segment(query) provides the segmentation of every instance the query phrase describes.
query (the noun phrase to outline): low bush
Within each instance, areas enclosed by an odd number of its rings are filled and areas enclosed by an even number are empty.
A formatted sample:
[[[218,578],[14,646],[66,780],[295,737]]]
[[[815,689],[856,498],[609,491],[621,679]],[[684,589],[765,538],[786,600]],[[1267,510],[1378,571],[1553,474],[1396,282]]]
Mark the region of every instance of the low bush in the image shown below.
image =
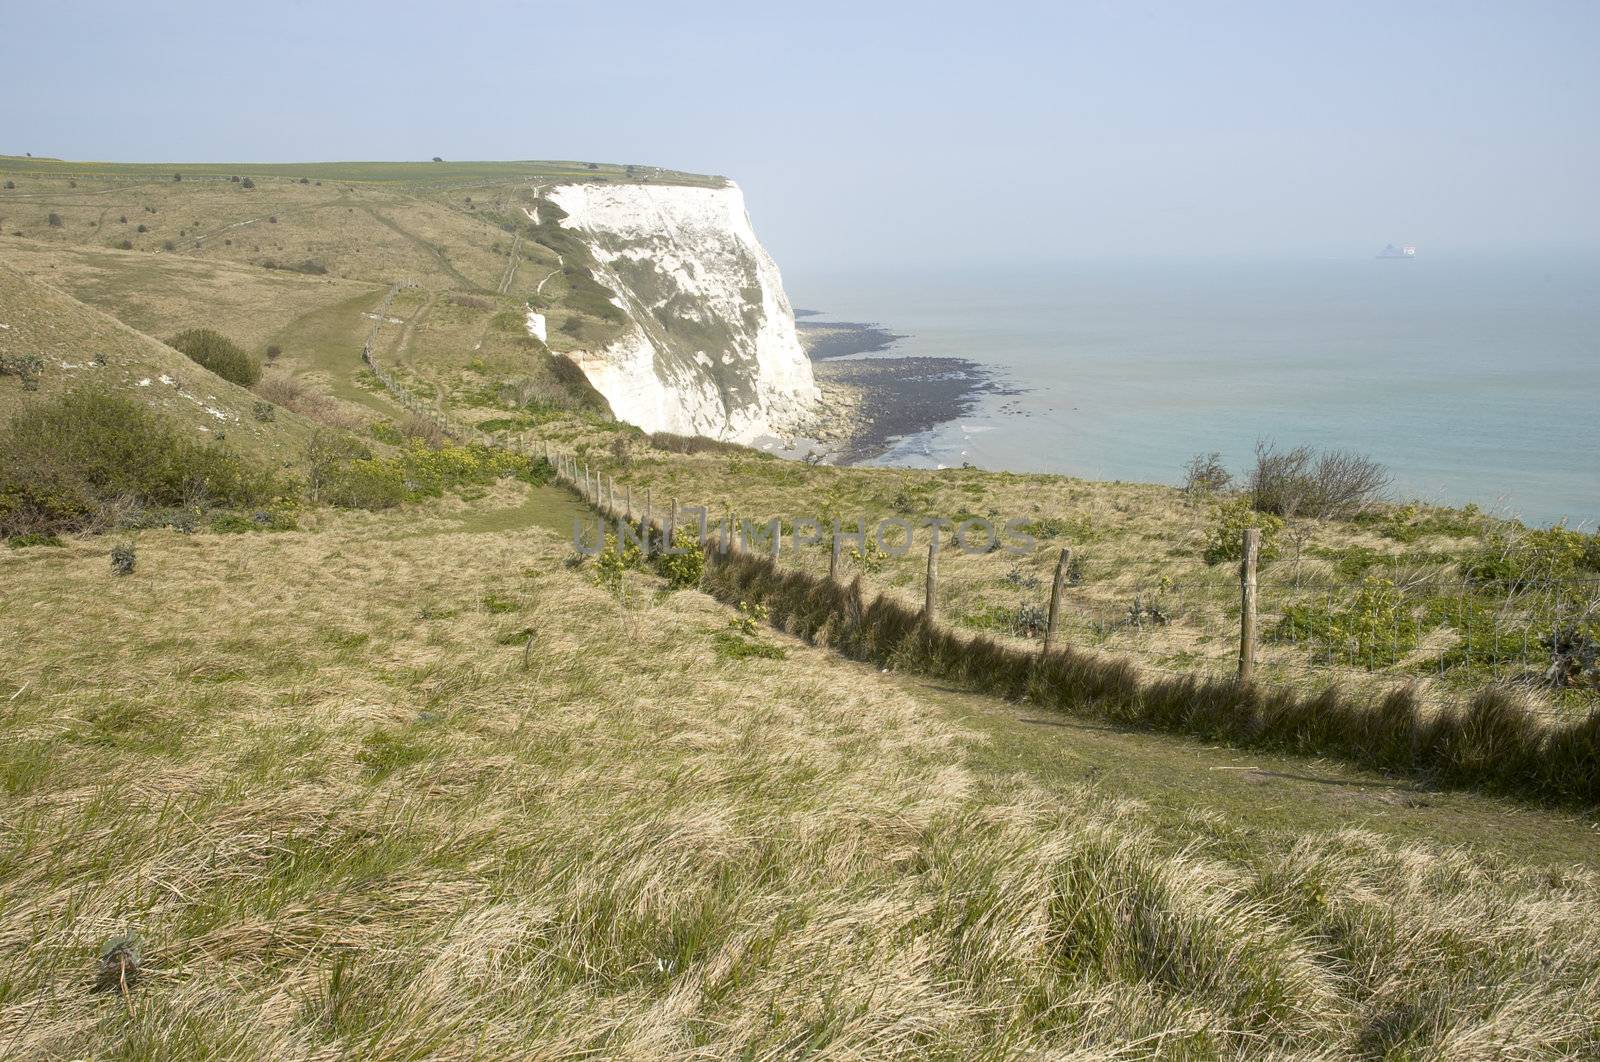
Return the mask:
[[[241,386],[251,387],[261,379],[260,363],[223,335],[210,329],[191,329],[177,335],[167,341],[169,345],[203,367],[223,378]]]
[[[8,548],[17,549],[43,546],[44,547],[61,547],[65,545],[57,535],[49,533],[29,533],[6,538],[6,544]]]
[[[313,500],[345,508],[388,509],[405,501],[440,496],[446,491],[491,483],[500,478],[513,478],[535,485],[548,482],[554,471],[546,461],[483,446],[445,446],[434,449],[421,439],[410,437],[398,456],[377,458],[361,441],[346,433],[324,430],[315,434],[307,448],[308,489]]]
[[[1409,603],[1391,580],[1368,577],[1350,601],[1333,604],[1286,605],[1282,617],[1269,633],[1271,640],[1311,645],[1314,656],[1325,656],[1328,660],[1373,669],[1388,667],[1397,663],[1416,649],[1422,628]]]
[[[1386,467],[1369,458],[1349,451],[1328,451],[1319,455],[1312,448],[1303,446],[1280,452],[1271,442],[1261,441],[1256,446],[1256,463],[1250,474],[1247,488],[1251,506],[1258,511],[1284,517],[1300,516],[1325,517],[1350,514],[1376,500],[1390,479]]]
[[[1588,535],[1558,525],[1546,529],[1495,533],[1462,560],[1462,572],[1469,580],[1509,591],[1546,583],[1591,577],[1600,572],[1600,533]]]
[[[1247,500],[1241,499],[1218,506],[1212,524],[1207,530],[1202,555],[1207,564],[1243,560],[1243,531],[1249,528],[1260,529],[1259,560],[1263,562],[1276,558],[1281,552],[1280,539],[1285,527],[1284,520],[1273,514],[1255,510]]]
[[[270,503],[283,489],[273,475],[218,446],[200,443],[182,435],[170,421],[123,397],[84,388],[19,413],[0,437],[0,536],[104,530],[115,524],[116,513],[137,507],[170,508],[216,505],[250,507]]]
[[[750,456],[764,452],[739,444],[705,437],[663,432],[657,432],[646,435],[648,445],[652,448],[664,452],[680,454],[695,454],[706,453]]]
[[[1182,488],[1189,495],[1204,496],[1225,491],[1231,486],[1233,477],[1223,464],[1219,450],[1196,455],[1183,468],[1184,478]]]
[[[24,390],[31,391],[37,390],[38,382],[43,373],[44,367],[43,359],[35,355],[0,355],[0,377],[13,376],[18,378]]]
[[[666,579],[670,590],[699,587],[705,569],[705,554],[701,547],[697,528],[681,527],[674,530],[672,538],[674,552],[663,551],[655,555],[654,561],[657,572]]]

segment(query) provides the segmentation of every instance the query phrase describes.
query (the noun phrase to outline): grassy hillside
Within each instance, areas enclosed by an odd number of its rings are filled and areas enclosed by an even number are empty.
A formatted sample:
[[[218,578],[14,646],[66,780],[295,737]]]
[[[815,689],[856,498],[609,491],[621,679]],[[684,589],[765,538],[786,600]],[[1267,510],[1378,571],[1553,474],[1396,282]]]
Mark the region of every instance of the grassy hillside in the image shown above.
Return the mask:
[[[258,396],[203,369],[181,353],[6,265],[0,267],[0,357],[40,359],[36,390],[29,390],[19,375],[0,375],[0,423],[26,406],[81,386],[101,387],[136,399],[179,423],[197,438],[223,441],[228,447],[278,466],[297,463],[314,426],[288,410],[272,410],[270,420],[262,419]]]
[[[1032,542],[1021,552],[941,553],[938,623],[1038,658],[1038,619],[1062,548],[1073,550],[1061,641],[1096,661],[1153,676],[1229,673],[1237,646],[1238,582],[1227,548],[1250,517],[1231,496],[1006,472],[812,467],[720,442],[645,434],[612,421],[603,399],[524,326],[529,303],[547,314],[555,348],[616,326],[540,190],[550,181],[643,179],[643,170],[556,163],[141,167],[0,158],[0,355],[39,363],[0,376],[0,419],[90,384],[139,401],[197,439],[291,470],[296,496],[263,524],[248,507],[205,521],[120,523],[117,536],[15,537],[0,563],[0,1056],[31,1058],[627,1057],[1580,1059],[1600,1055],[1600,852],[1594,812],[1434,788],[1427,770],[1382,775],[1293,753],[1331,749],[1318,732],[1226,748],[1188,717],[1217,707],[1164,702],[1176,737],[972,677],[977,651],[941,670],[893,653],[858,664],[822,648],[853,623],[791,639],[731,579],[668,583],[648,565],[574,553],[572,523],[591,514],[524,455],[454,446],[382,388],[360,351],[458,428],[521,434],[570,453],[660,517],[672,501],[799,528],[801,520],[1020,520]],[[1268,528],[1259,700],[1336,681],[1359,694],[1409,686],[1431,707],[1497,679],[1541,713],[1571,722],[1594,710],[1594,690],[1550,691],[1539,636],[1564,624],[1600,638],[1600,538],[1458,510],[1391,505]],[[841,575],[913,608],[923,599],[925,532],[905,555],[847,550]],[[217,329],[267,366],[253,391],[222,381],[158,340],[190,328]],[[1505,733],[1485,724],[1462,740],[1492,768]],[[827,573],[821,543],[784,562]],[[32,448],[44,482],[55,456]]]
[[[501,414],[564,407],[606,416],[605,401],[526,327],[530,304],[544,314],[555,350],[604,344],[619,331],[622,317],[593,279],[587,250],[563,231],[542,190],[572,180],[720,184],[722,179],[636,167],[566,163],[311,164],[284,166],[146,166],[0,157],[0,244],[13,267],[58,286],[135,328],[160,337],[190,326],[217,326],[259,353],[274,345],[285,351],[282,366],[349,401],[362,402],[350,387],[367,313],[391,284],[415,285],[417,298],[390,353],[427,389],[491,419]]]
[[[555,523],[561,496],[510,484],[483,496],[388,516],[321,515],[301,532],[264,537],[146,534],[135,574],[113,579],[96,542],[0,554],[0,635],[10,651],[0,686],[0,779],[10,808],[0,846],[0,1022],[8,1055],[194,1058],[460,1055],[996,1057],[1582,1057],[1600,1050],[1595,845],[1586,824],[1550,814],[1534,825],[1487,801],[1440,795],[1386,801],[1382,779],[1253,757],[1255,795],[1235,756],[1154,739],[1032,728],[982,704],[865,669],[773,634],[730,631],[728,612],[692,590],[663,595],[655,577],[627,574],[619,597],[567,565],[563,537],[525,522]]]

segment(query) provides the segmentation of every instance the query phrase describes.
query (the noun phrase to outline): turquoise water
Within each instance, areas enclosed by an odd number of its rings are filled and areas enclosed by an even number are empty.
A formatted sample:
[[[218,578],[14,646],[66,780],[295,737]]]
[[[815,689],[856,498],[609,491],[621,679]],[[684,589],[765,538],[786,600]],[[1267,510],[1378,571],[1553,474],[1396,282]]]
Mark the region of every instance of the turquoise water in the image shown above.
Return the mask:
[[[1364,259],[1264,262],[1070,264],[1017,272],[844,272],[786,277],[793,301],[835,319],[877,322],[906,336],[889,354],[956,355],[987,365],[1020,394],[984,396],[970,415],[899,442],[881,463],[926,466],[961,464],[1025,471],[1055,471],[1102,479],[1176,482],[1182,463],[1198,451],[1220,450],[1233,469],[1246,466],[1257,438],[1363,451],[1386,463],[1395,477],[1390,496],[1449,504],[1472,503],[1535,523],[1600,524],[1600,257],[1432,260]]]

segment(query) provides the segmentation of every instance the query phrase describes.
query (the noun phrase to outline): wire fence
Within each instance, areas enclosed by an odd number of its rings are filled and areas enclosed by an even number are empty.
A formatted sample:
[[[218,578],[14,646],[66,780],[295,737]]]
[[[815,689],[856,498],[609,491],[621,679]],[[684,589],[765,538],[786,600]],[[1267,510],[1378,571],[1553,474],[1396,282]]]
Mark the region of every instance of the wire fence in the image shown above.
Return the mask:
[[[1253,594],[1245,592],[1243,572],[1223,567],[1215,575],[1175,580],[1158,576],[1085,580],[1063,557],[1060,595],[1052,595],[1049,583],[1016,567],[1002,582],[1018,604],[969,607],[975,597],[992,602],[997,590],[956,565],[946,564],[944,584],[917,594],[940,609],[939,620],[1009,639],[1043,641],[1053,629],[1060,641],[1132,655],[1160,671],[1249,673],[1254,664],[1275,677],[1311,673],[1361,673],[1398,679],[1436,678],[1456,687],[1508,681],[1575,693],[1581,698],[1600,696],[1600,578],[1531,577],[1466,579],[1445,566],[1429,568],[1398,562],[1376,565],[1350,579],[1331,579],[1287,560],[1252,571]],[[679,520],[676,502],[629,483],[620,492],[613,480],[586,467],[576,455],[556,452],[530,432],[491,434],[451,420],[440,406],[419,400],[378,358],[378,334],[403,283],[392,287],[377,312],[361,356],[377,380],[404,409],[458,442],[509,449],[551,463],[557,477],[602,515],[669,535]],[[807,552],[788,544],[772,554],[792,564],[839,567],[844,553],[824,541]],[[733,549],[742,544],[722,521],[713,517],[708,526]]]

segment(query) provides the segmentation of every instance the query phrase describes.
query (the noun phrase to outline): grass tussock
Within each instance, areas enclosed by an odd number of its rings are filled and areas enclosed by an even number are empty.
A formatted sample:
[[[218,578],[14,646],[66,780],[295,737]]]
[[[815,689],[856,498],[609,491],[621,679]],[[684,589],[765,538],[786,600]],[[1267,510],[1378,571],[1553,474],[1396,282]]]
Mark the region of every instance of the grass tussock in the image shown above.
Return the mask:
[[[704,586],[724,602],[755,601],[767,606],[773,624],[807,640],[823,643],[853,658],[955,681],[976,691],[1127,724],[1195,735],[1206,740],[1342,759],[1364,767],[1425,776],[1443,785],[1475,788],[1533,800],[1584,807],[1600,806],[1600,712],[1567,722],[1541,719],[1508,690],[1492,687],[1444,710],[1426,711],[1411,689],[1401,688],[1379,695],[1347,692],[1334,685],[1312,693],[1198,676],[1143,678],[1127,660],[1060,647],[1046,656],[926,623],[920,611],[884,594],[866,603],[861,579],[847,586],[802,571],[779,571],[768,559],[747,554],[709,553]]]

